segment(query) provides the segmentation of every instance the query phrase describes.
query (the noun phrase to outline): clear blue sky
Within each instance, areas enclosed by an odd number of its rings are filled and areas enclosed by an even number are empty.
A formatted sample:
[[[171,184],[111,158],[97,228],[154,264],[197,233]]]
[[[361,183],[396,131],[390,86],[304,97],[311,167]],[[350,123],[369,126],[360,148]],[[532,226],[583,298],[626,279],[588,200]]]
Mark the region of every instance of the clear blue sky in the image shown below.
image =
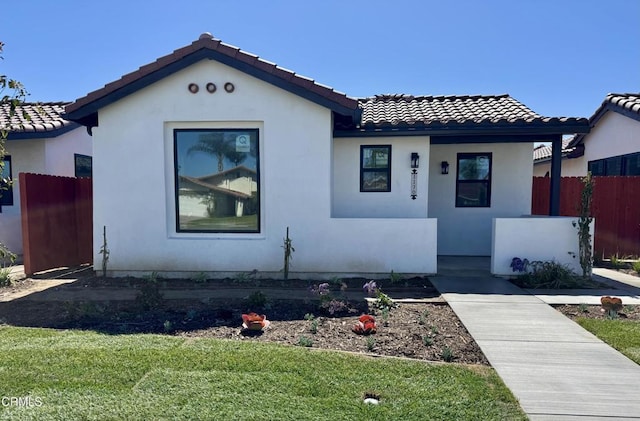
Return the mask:
[[[202,32],[210,32],[217,38],[355,97],[386,93],[405,93],[417,95],[490,94],[508,93],[537,112],[547,116],[590,116],[609,92],[640,92],[640,0],[425,0],[419,1],[397,0],[297,0],[155,0],[20,0],[3,6],[0,39],[6,44],[0,72],[22,81],[31,94],[29,101],[74,100],[135,69],[196,40]]]

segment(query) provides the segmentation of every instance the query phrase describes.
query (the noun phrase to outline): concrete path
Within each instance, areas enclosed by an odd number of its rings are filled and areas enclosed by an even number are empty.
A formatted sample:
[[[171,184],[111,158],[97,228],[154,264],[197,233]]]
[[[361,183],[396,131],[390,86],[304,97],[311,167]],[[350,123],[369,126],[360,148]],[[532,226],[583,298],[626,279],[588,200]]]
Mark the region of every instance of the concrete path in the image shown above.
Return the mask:
[[[640,366],[627,358],[536,297],[500,278],[457,277],[437,276],[430,279],[441,293],[479,345],[491,364],[514,394],[531,420],[577,421],[598,420],[640,420]],[[599,293],[592,290],[592,296]]]

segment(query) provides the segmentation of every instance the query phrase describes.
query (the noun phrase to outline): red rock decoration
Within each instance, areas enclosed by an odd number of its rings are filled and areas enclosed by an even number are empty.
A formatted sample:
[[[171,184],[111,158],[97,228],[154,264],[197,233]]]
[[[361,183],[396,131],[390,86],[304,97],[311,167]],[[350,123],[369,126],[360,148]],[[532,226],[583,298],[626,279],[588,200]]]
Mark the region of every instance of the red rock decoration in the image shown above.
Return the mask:
[[[621,299],[617,297],[603,296],[600,301],[601,301],[602,308],[607,311],[614,311],[618,312],[622,310],[623,307]]]
[[[243,329],[254,330],[261,330],[269,326],[270,322],[267,320],[265,315],[259,315],[253,312],[246,314],[242,314],[243,325],[242,323]]]
[[[374,317],[370,315],[362,315],[358,320],[358,322],[352,329],[355,333],[364,335],[369,334],[375,333],[377,328]]]

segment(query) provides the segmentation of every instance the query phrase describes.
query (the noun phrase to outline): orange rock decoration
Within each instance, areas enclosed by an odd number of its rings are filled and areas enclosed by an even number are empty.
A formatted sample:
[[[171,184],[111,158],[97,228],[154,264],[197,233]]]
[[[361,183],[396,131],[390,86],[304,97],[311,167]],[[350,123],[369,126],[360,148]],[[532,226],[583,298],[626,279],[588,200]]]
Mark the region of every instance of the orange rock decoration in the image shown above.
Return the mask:
[[[621,299],[617,297],[603,296],[600,301],[601,301],[602,308],[606,311],[613,311],[617,312],[621,311],[623,307]]]
[[[358,320],[358,322],[352,329],[355,333],[364,335],[371,334],[376,332],[376,327],[375,318],[370,315],[362,315]]]
[[[265,315],[259,315],[253,312],[246,314],[242,314],[243,325],[242,323],[243,329],[254,330],[261,330],[269,326],[270,322],[267,320]]]

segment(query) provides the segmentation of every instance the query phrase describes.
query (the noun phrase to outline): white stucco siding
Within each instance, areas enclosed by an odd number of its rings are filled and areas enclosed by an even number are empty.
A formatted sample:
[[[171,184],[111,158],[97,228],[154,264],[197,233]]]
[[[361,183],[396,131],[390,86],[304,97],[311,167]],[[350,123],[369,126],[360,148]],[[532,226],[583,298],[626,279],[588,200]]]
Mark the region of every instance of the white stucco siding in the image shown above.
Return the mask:
[[[13,196],[14,202],[13,206],[3,206],[0,216],[0,241],[17,254],[23,254],[21,218],[19,174],[23,172],[67,176],[74,176],[75,168],[74,153],[92,156],[91,138],[83,126],[53,138],[6,140],[7,155],[11,155],[13,183]]]
[[[46,174],[75,177],[75,161],[74,156],[77,154],[92,156],[92,139],[88,134],[85,127],[80,127],[45,142],[45,170]]]
[[[438,218],[438,253],[442,255],[482,255],[487,256],[491,254],[492,220],[497,217],[511,217],[531,214],[532,167],[531,163],[532,143],[498,143],[496,144],[463,144],[431,145],[429,180],[429,218]],[[491,197],[491,206],[486,208],[461,208],[455,206],[457,153],[485,153],[492,152]],[[441,174],[441,161],[449,162],[449,174],[445,175]]]
[[[333,142],[333,179],[332,216],[339,218],[427,218],[427,196],[429,177],[428,165],[429,161],[429,136],[411,137],[398,137],[356,138],[335,138]],[[391,145],[391,192],[360,192],[360,145]],[[420,157],[420,166],[417,170],[417,197],[415,201],[411,197],[411,178],[410,157],[412,152],[417,152]]]
[[[493,229],[491,263],[491,272],[496,275],[514,276],[521,273],[514,273],[510,265],[513,258],[527,259],[531,262],[536,261],[553,261],[566,266],[577,273],[582,273],[579,258],[578,232],[573,223],[577,223],[577,218],[569,217],[523,217],[521,218],[497,218],[493,220]],[[593,247],[593,236],[596,220],[590,226],[591,241]]]
[[[624,116],[618,113],[609,111],[598,121],[596,125],[585,138],[585,153],[582,159],[582,163],[584,170],[583,176],[586,174],[588,162],[594,160],[636,152],[640,152],[640,121]]]
[[[612,111],[608,111],[596,124],[584,138],[585,151],[583,156],[571,159],[562,159],[562,176],[585,176],[588,170],[588,162],[591,161],[633,153],[640,152],[640,122]],[[550,169],[550,162],[534,164],[534,176],[544,176]]]
[[[327,221],[330,216],[331,111],[217,62],[207,60],[197,63],[99,111],[100,126],[94,129],[94,227],[96,239],[105,224],[111,251],[109,266],[114,271],[154,270],[197,271],[229,270],[238,271],[258,269],[276,271],[282,268],[282,240],[287,226],[291,227],[293,241],[305,239],[317,230],[319,221]],[[205,234],[177,233],[175,223],[173,132],[177,128],[255,128],[259,130],[261,232],[257,234]],[[209,94],[204,88],[209,81],[219,86],[215,94]],[[189,83],[198,83],[201,90],[192,95],[187,88]],[[236,85],[233,93],[226,93],[223,87],[228,81]],[[94,257],[98,262],[100,242],[94,245]]]
[[[20,192],[19,173],[23,172],[46,173],[45,156],[45,148],[43,139],[28,139],[23,140],[10,140],[5,143],[7,154],[11,156],[11,160],[13,183],[13,206],[3,206],[0,215],[0,241],[15,253],[19,254],[23,253],[21,222]]]

